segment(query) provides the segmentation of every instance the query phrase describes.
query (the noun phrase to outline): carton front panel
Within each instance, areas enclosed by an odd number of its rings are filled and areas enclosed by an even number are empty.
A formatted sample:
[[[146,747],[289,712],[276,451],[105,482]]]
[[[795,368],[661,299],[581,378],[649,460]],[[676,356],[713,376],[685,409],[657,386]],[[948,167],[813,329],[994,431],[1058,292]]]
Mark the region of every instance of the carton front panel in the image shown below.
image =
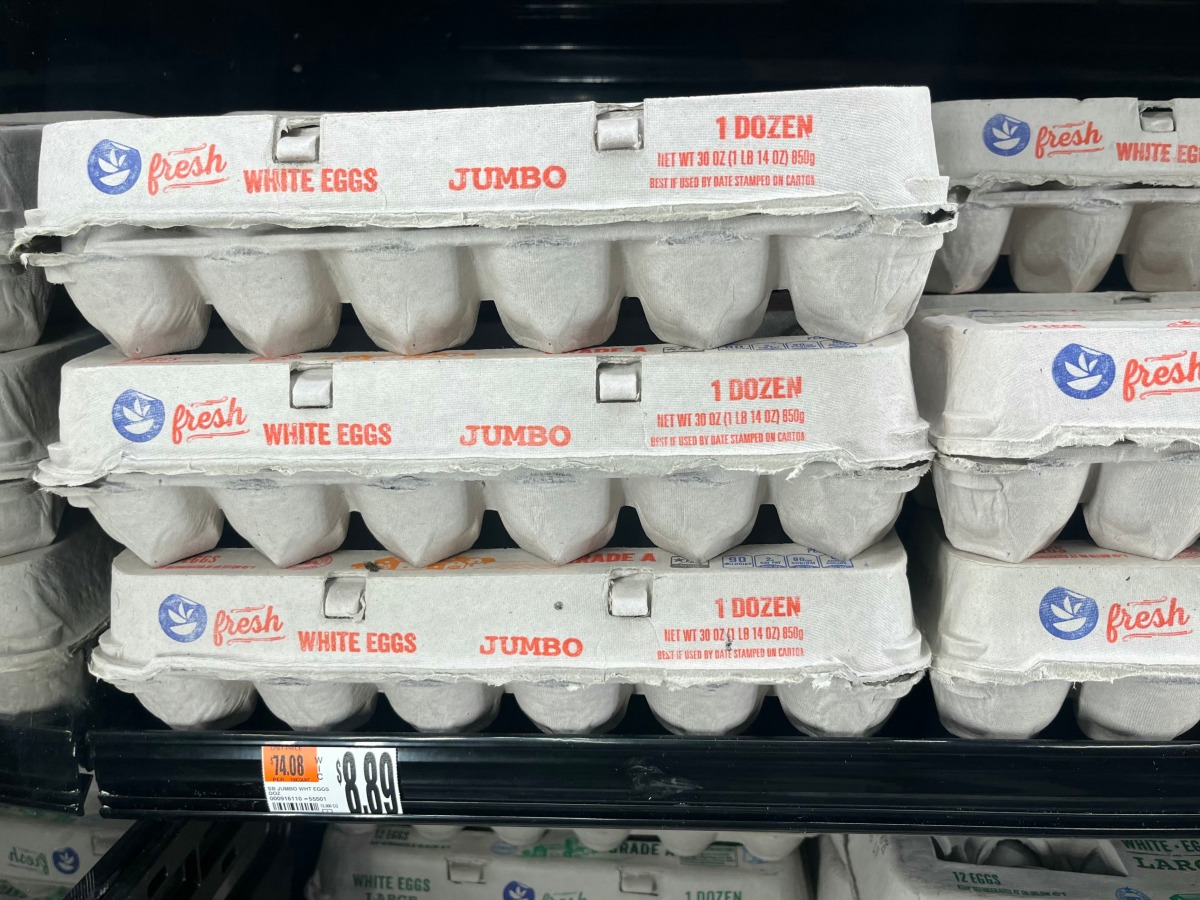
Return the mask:
[[[691,353],[639,347],[612,353],[551,357],[520,352],[471,358],[464,352],[412,359],[386,354],[304,356],[302,363],[241,357],[173,357],[105,366],[106,353],[68,371],[62,409],[65,470],[99,475],[106,465],[133,472],[141,465],[183,468],[193,461],[274,462],[296,465],[374,460],[555,459],[637,456],[823,455],[852,461],[909,463],[924,455],[924,426],[916,414],[909,385],[906,342],[901,338],[859,348],[811,349],[812,339],[801,338],[775,349]],[[881,376],[896,389],[892,398],[862,388]],[[304,400],[308,378],[318,396]]]
[[[1163,666],[1200,676],[1200,551],[1193,547],[1169,562],[1148,560],[1084,545],[1052,546],[1022,563],[998,563],[942,546],[940,596],[932,601],[940,608],[936,636],[931,635],[936,665],[966,666],[978,671],[1025,672],[1047,663],[1078,667],[1079,680],[1087,680],[1088,667],[1126,666],[1132,675],[1138,666]]]
[[[605,565],[505,567],[483,552],[435,575],[427,570],[374,571],[336,566],[328,556],[287,571],[236,570],[216,575],[220,556],[209,570],[180,567],[131,573],[116,569],[111,630],[123,660],[133,665],[159,658],[201,658],[238,665],[325,666],[463,673],[494,671],[564,669],[602,677],[638,672],[820,669],[858,674],[895,674],[920,668],[922,647],[912,621],[902,554],[893,538],[890,550],[873,565],[836,560],[792,546],[747,548],[701,565],[674,560],[657,550],[618,551],[622,561]],[[862,629],[845,628],[848,619],[861,623]]]
[[[586,103],[508,108],[327,115],[297,123],[301,129],[277,140],[287,117],[257,116],[66,123],[45,129],[36,229],[71,230],[88,223],[154,223],[171,217],[181,222],[318,221],[354,215],[361,224],[423,219],[428,224],[472,224],[478,214],[515,212],[637,210],[649,207],[789,203],[840,195],[880,208],[944,205],[946,188],[936,172],[927,90],[921,88],[799,92],[647,101],[640,124]]]
[[[937,445],[945,451],[970,455],[1021,456],[1020,452],[1000,453],[1004,442],[1032,444],[1038,452],[1075,443],[1106,444],[1126,438],[1158,444],[1200,436],[1200,331],[1193,310],[1178,310],[1178,315],[1153,321],[1095,322],[1063,316],[1052,322],[985,324],[955,316],[932,315],[914,326],[938,335],[946,348],[944,364],[939,357],[916,357],[917,366],[945,365],[943,372],[932,375],[945,380],[945,403],[940,419],[931,423]],[[931,376],[916,379],[919,385],[929,384]]]
[[[1196,184],[1200,179],[1200,101],[1189,99],[1142,103],[1132,98],[1105,98],[1084,100],[1058,99],[1014,99],[934,103],[932,111],[940,169],[955,182],[987,181],[992,172],[996,181],[1029,179],[1029,184],[1059,178],[1101,178],[1119,182],[1181,183]]]

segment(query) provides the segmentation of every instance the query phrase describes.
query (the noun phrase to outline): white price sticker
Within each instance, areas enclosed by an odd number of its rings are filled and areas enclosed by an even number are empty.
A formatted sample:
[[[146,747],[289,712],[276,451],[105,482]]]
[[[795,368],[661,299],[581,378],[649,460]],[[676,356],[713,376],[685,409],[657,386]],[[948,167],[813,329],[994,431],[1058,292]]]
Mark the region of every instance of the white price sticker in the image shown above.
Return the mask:
[[[271,812],[394,816],[403,814],[399,788],[399,773],[394,749],[339,747],[264,746],[261,750],[264,792]]]

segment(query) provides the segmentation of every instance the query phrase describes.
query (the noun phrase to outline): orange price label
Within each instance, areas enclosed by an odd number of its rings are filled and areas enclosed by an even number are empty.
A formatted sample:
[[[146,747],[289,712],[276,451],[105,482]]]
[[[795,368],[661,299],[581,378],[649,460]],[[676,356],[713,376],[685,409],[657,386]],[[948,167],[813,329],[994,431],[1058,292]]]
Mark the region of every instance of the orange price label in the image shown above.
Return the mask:
[[[316,747],[278,746],[263,746],[261,750],[264,783],[296,783],[300,782],[317,783],[320,779]]]

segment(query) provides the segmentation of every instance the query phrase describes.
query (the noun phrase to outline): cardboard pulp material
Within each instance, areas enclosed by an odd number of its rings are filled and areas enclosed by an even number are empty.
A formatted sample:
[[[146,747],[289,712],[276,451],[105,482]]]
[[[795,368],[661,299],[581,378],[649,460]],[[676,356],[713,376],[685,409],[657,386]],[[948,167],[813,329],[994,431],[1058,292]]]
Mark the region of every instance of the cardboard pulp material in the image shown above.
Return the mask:
[[[746,539],[762,503],[774,503],[791,540],[840,557],[853,556],[886,534],[931,455],[912,395],[907,339],[902,332],[862,346],[804,336],[757,339],[702,353],[668,345],[603,348],[602,352],[551,357],[524,349],[445,352],[412,359],[384,353],[316,353],[281,360],[209,353],[131,362],[109,347],[65,366],[61,437],[37,476],[41,484],[92,510],[108,532],[150,564],[162,565],[216,546],[224,519],[273,562],[286,567],[340,547],[351,510],[359,511],[383,547],[420,566],[471,548],[486,508],[496,509],[519,546],[560,564],[606,545],[622,504],[636,507],[650,540],[683,557],[706,560]]]
[[[812,734],[859,735],[875,730],[923,673],[928,654],[913,621],[902,546],[894,534],[851,560],[839,560],[793,545],[747,546],[701,565],[649,548],[610,548],[566,566],[553,566],[519,550],[482,550],[427,568],[414,568],[395,558],[347,550],[288,569],[277,569],[252,550],[223,550],[154,570],[126,551],[114,563],[111,627],[92,656],[92,673],[137,696],[150,711],[175,728],[217,727],[249,715],[259,694],[274,714],[297,730],[333,728],[366,719],[382,690],[399,716],[421,731],[463,731],[487,725],[505,688],[538,726],[549,733],[603,732],[620,719],[635,685],[664,725],[679,733],[716,734],[739,731],[754,718],[766,693],[774,692],[797,728]],[[871,629],[845,629],[848,615]]]
[[[644,855],[670,855],[689,857],[701,855],[715,843],[743,844],[750,855],[762,861],[780,861],[793,854],[808,835],[800,833],[737,831],[707,831],[668,829],[648,831],[614,828],[579,828],[564,832],[552,832],[563,839],[569,834],[582,848],[599,853],[632,851]],[[519,826],[491,826],[490,830],[502,841],[522,850],[538,847],[550,832],[543,828]],[[463,826],[413,822],[409,827],[421,838],[431,841],[448,841],[465,830]],[[355,826],[369,833],[375,829],[369,826]],[[652,836],[657,844],[646,842],[645,836]]]
[[[1200,892],[1200,842],[1192,838],[1163,838],[1141,837],[1128,839],[947,837],[862,835],[827,835],[820,838],[817,900],[948,900],[965,896],[1057,897],[1066,900],[1094,900],[1114,897],[1118,900],[1189,900]]]
[[[1200,537],[1200,507],[1195,500],[1200,468],[1200,294],[1146,295],[1106,293],[1089,295],[974,295],[963,298],[926,296],[909,328],[918,409],[930,424],[930,439],[937,452],[933,479],[947,534],[956,547],[1002,560],[1019,561],[1052,542],[1081,501],[1092,540],[1107,548],[1166,560]]]
[[[92,522],[80,522],[65,530],[52,545],[0,558],[0,597],[5,598],[5,613],[0,633],[0,714],[9,715],[54,707],[81,699],[85,684],[84,661],[80,649],[105,626],[108,616],[109,567],[117,548]]]
[[[1200,218],[1200,99],[1148,102],[1130,98],[1094,99],[1014,99],[936,103],[932,111],[939,167],[951,182],[950,196],[960,204],[958,226],[946,239],[933,264],[926,290],[940,292],[970,292],[982,288],[1002,254],[1007,254],[1012,275],[1020,291],[1073,292],[1093,290],[1120,253],[1129,282],[1140,291],[1200,290],[1200,256],[1195,255],[1193,236]]]
[[[678,857],[650,838],[629,841],[607,851],[592,850],[568,831],[551,831],[534,847],[519,850],[487,831],[465,831],[446,841],[425,840],[408,827],[388,825],[366,828],[333,824],[327,830],[316,870],[305,889],[306,900],[356,900],[364,895],[422,896],[434,900],[533,900],[550,897],[566,900],[625,900],[632,895],[653,895],[666,900],[737,897],[741,900],[806,900],[809,896],[800,857],[795,851],[778,861],[758,860],[737,844],[715,844],[698,856]]]
[[[0,352],[30,347],[38,342],[45,324],[51,291],[43,270],[18,264],[16,253],[8,253],[14,242],[14,232],[25,225],[27,210],[37,205],[39,159],[43,126],[49,123],[83,118],[96,119],[118,114],[91,111],[83,112],[28,113],[0,115],[0,257]]]
[[[41,337],[46,323],[51,299],[51,288],[40,269],[0,262],[0,352],[23,349],[37,344]]]
[[[40,489],[36,483],[29,479],[9,481],[0,481],[0,558],[45,546],[54,540],[63,510],[63,500]]]
[[[620,297],[639,296],[660,339],[692,346],[715,347],[753,334],[773,288],[786,287],[806,332],[842,339],[865,341],[902,328],[954,215],[935,157],[926,88],[863,88],[651,100],[631,105],[564,104],[504,108],[325,115],[254,115],[63,124],[45,132],[39,202],[17,240],[62,234],[62,253],[30,253],[26,258],[68,289],[82,312],[126,354],[142,357],[195,348],[203,339],[212,307],[254,352],[277,356],[319,348],[333,340],[343,302],[350,302],[379,345],[399,353],[424,353],[457,345],[471,336],[480,300],[494,301],[514,341],[556,353],[602,343],[612,331]]]
[[[52,336],[51,340],[30,348],[0,353],[0,479],[11,480],[29,475],[39,460],[46,456],[48,445],[57,439],[59,431],[58,410],[61,368],[66,361],[103,345],[100,335],[88,328],[79,328],[70,332]]]
[[[941,536],[932,516],[927,516],[913,550],[913,597],[918,620],[931,649],[931,678],[940,716],[947,729],[963,737],[1026,738],[1042,730],[1056,717],[1073,684],[1078,684],[1076,715],[1081,729],[1098,740],[1170,740],[1200,722],[1200,548],[1192,548],[1166,562],[1103,550],[1087,542],[1062,541],[1019,563],[1000,562],[956,549]]]
[[[104,819],[95,813],[82,816],[3,805],[0,809],[0,896],[27,900],[61,900],[74,885],[81,880],[129,827],[131,823]]]

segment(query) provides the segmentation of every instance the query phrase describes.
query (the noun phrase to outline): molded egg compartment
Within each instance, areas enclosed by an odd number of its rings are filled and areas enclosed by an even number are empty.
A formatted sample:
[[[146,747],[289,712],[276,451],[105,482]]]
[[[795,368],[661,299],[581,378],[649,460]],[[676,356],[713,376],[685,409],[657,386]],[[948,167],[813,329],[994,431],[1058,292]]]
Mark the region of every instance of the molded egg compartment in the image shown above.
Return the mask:
[[[596,352],[550,356],[523,349],[470,349],[410,358],[381,353],[329,352],[279,360],[211,353],[130,362],[109,347],[65,368],[61,437],[37,475],[40,483],[93,511],[108,531],[150,564],[164,564],[215,547],[225,520],[277,565],[294,564],[341,547],[351,511],[359,511],[380,544],[414,564],[429,564],[472,546],[485,508],[495,509],[521,547],[560,564],[606,545],[623,504],[637,508],[650,541],[691,559],[706,560],[744,540],[764,502],[776,505],[790,540],[842,557],[853,556],[886,534],[931,455],[913,397],[906,336],[901,332],[864,345],[800,336],[764,337],[701,353],[661,343],[604,348]]]
[[[1163,560],[1170,559],[1190,548],[1200,537],[1200,506],[1195,498],[1200,487],[1200,454],[1190,447],[1155,453],[1127,444],[1105,448],[1058,451],[1036,460],[991,460],[937,455],[933,467],[933,480],[943,525],[949,541],[958,549],[1008,562],[1020,562],[1054,542],[1080,503],[1091,540],[1101,548]]]
[[[1200,603],[1200,548],[1192,548],[1165,562],[1105,550],[1085,541],[1061,541],[1020,563],[1000,562],[954,548],[941,534],[935,518],[926,514],[912,535],[914,609],[931,650],[931,682],[943,726],[961,737],[1020,739],[1033,737],[1055,719],[1068,695],[1074,695],[1077,724],[1087,736],[1099,740],[1171,740],[1200,723],[1200,640],[1194,622]]]
[[[85,516],[71,516],[56,541],[48,545],[0,558],[0,592],[4,605],[0,628],[0,715],[14,715],[81,702],[87,686],[84,646],[104,627],[108,618],[110,564],[118,548]]]
[[[516,848],[526,850],[543,845],[546,840],[573,840],[578,848],[596,853],[626,853],[659,856],[660,852],[644,845],[649,837],[661,845],[661,850],[680,857],[699,856],[716,843],[743,845],[748,853],[760,861],[775,862],[792,855],[808,836],[802,833],[668,829],[577,828],[562,832],[534,826],[490,826],[489,830],[500,840]],[[464,826],[414,822],[408,826],[422,839],[435,841],[448,841],[467,830]],[[362,833],[374,833],[374,826],[366,825],[335,826]]]
[[[986,283],[1000,255],[1008,255],[1011,274],[1020,290],[1035,292],[1084,292],[1093,290],[1119,254],[1134,290],[1176,291],[1200,289],[1200,260],[1192,250],[1200,220],[1200,100],[1140,101],[1131,97],[1088,99],[1014,99],[934,103],[932,111],[940,170],[950,178],[950,198],[959,204],[959,223],[935,257],[926,290],[955,293],[976,291]]]
[[[92,673],[139,698],[149,711],[174,728],[222,728],[247,718],[260,695],[272,713],[297,730],[351,727],[369,718],[381,691],[401,718],[421,732],[473,731],[489,724],[506,690],[539,729],[552,733],[601,733],[620,721],[632,692],[642,693],[657,719],[672,731],[689,734],[737,733],[755,718],[766,694],[777,695],[789,720],[805,733],[845,736],[873,733],[922,674],[928,657],[911,615],[903,549],[894,535],[849,561],[790,545],[750,545],[701,565],[649,548],[610,548],[559,568],[519,550],[483,549],[421,570],[379,553],[345,551],[280,570],[251,550],[221,550],[154,570],[126,551],[114,565],[112,625],[92,657]],[[868,631],[841,627],[846,614],[872,624]]]
[[[705,895],[753,900],[808,900],[810,894],[801,858],[795,847],[801,836],[745,833],[746,845],[723,841],[727,837],[739,839],[743,833],[657,831],[625,840],[611,829],[543,830],[539,829],[436,829],[411,823],[381,826],[336,823],[327,827],[317,865],[305,889],[306,900],[350,900],[363,896],[363,885],[384,885],[404,880],[417,885],[432,900],[490,900],[503,894],[513,898],[557,897],[596,900],[625,900],[628,896],[650,895],[669,900],[692,900],[700,883]],[[778,851],[775,838],[791,846],[788,852]],[[755,854],[750,841],[769,854],[765,857]],[[536,842],[519,834],[537,832]]]
[[[1069,838],[945,837],[852,834],[821,836],[819,845],[818,900],[862,900],[886,897],[890,900],[944,900],[962,896],[965,885],[984,893],[1000,888],[1007,895],[1060,897],[1066,900],[1092,900],[1096,898],[1187,897],[1200,887],[1200,856],[1193,841],[1141,836],[1125,839]]]
[[[613,333],[622,297],[637,296],[659,340],[706,349],[746,338],[759,329],[771,292],[788,289],[796,321],[809,333],[849,341],[868,341],[902,328],[912,314],[934,255],[953,219],[934,215],[884,216],[855,211],[789,216],[759,215],[713,221],[487,229],[478,228],[317,230],[300,231],[270,226],[233,230],[179,228],[164,232],[124,228],[92,229],[63,240],[62,253],[26,255],[52,282],[65,285],[79,309],[124,354],[139,358],[197,348],[206,336],[211,310],[216,309],[244,347],[271,357],[324,348],[335,339],[343,303],[351,305],[376,346],[409,356],[460,346],[474,333],[481,300],[493,302],[510,337],[521,345],[547,352],[564,352],[605,343]]]
[[[65,362],[104,344],[101,336],[89,328],[71,323],[69,317],[54,323],[43,342],[31,347],[0,353],[0,481],[27,477],[38,461],[45,457],[48,445],[57,439],[59,432],[58,408],[60,388],[60,371]]]
[[[974,295],[959,297],[926,296],[907,330],[912,344],[913,378],[920,413],[930,424],[930,441],[942,455],[1029,461],[1061,448],[1100,448],[1129,443],[1155,451],[1174,451],[1180,445],[1200,447],[1200,293],[1142,294],[1111,292],[1087,295]]]
[[[42,336],[50,306],[52,289],[46,279],[42,269],[0,262],[0,352],[23,349],[37,344]]]

